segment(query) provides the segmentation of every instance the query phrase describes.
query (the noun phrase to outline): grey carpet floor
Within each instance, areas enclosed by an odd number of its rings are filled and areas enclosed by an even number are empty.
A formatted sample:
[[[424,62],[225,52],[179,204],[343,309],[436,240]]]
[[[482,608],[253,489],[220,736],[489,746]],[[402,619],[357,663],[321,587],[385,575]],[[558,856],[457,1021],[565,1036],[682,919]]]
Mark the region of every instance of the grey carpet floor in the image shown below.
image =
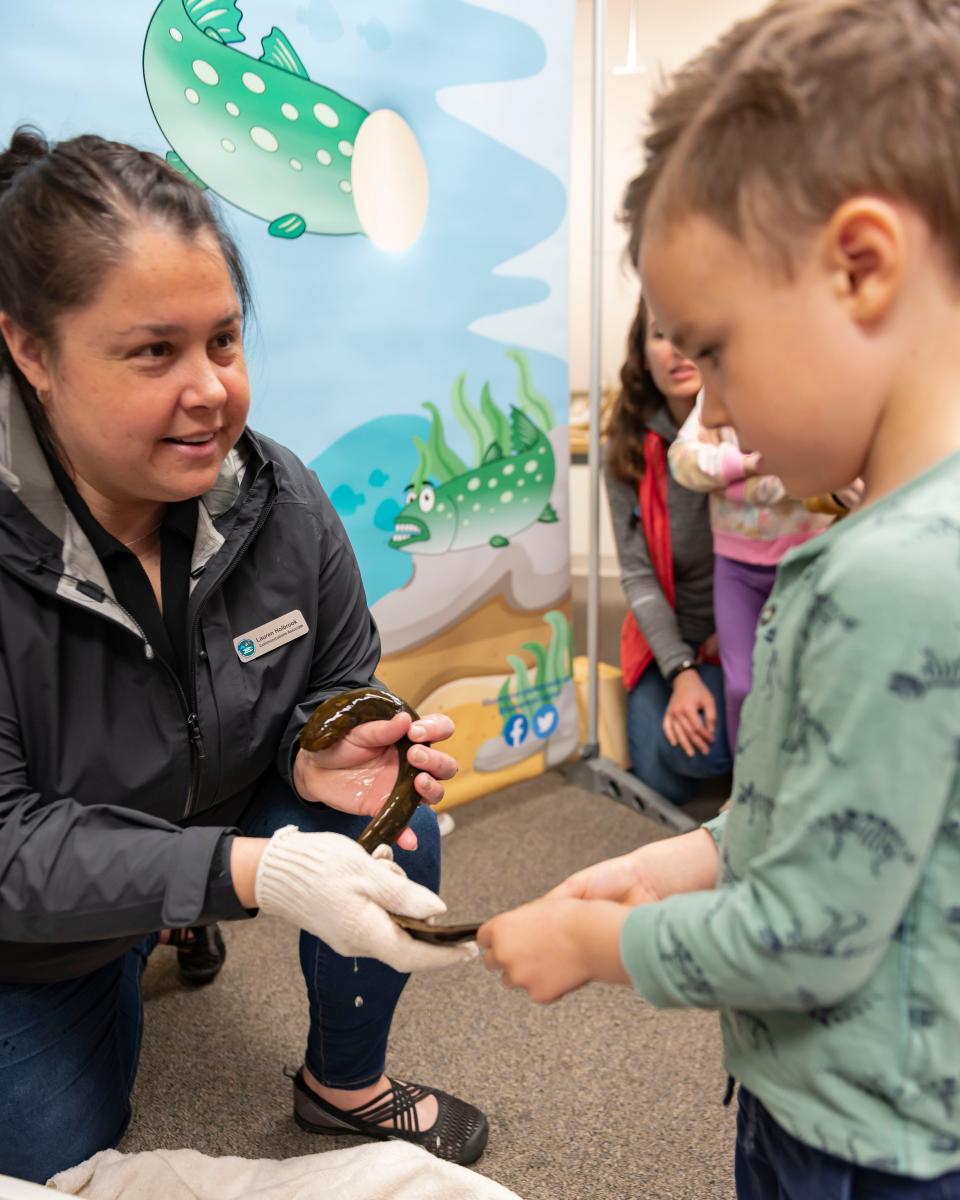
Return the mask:
[[[721,1106],[724,1081],[716,1016],[709,1013],[657,1012],[626,988],[593,985],[550,1007],[536,1007],[475,964],[411,979],[395,1017],[388,1068],[399,1076],[437,1085],[474,1102],[487,1111],[491,1126],[490,1146],[476,1168],[528,1200],[731,1200],[735,1112]],[[300,1063],[307,1021],[295,932],[272,918],[227,926],[228,960],[217,983],[196,993],[179,987],[173,951],[160,949],[152,957],[145,980],[145,1032],[133,1123],[121,1149],[192,1147],[206,1154],[285,1158],[358,1143],[315,1137],[300,1131],[291,1120],[290,1084],[280,1068]],[[454,810],[456,829],[444,839],[444,894],[453,920],[489,915],[540,894],[575,869],[665,835],[661,828],[613,801],[570,786],[557,771]]]

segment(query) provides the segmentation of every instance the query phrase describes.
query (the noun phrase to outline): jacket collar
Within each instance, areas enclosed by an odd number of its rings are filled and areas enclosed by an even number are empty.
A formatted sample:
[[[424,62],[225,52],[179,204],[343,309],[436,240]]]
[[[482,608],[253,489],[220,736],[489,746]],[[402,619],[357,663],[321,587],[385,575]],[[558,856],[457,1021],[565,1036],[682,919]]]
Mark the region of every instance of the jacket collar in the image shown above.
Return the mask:
[[[70,593],[70,598],[89,607],[92,602],[76,589],[77,582],[92,584],[112,599],[112,590],[102,566],[89,541],[65,503],[48,466],[18,388],[8,373],[0,377],[0,490],[16,497],[20,504],[2,503],[0,524],[33,566],[39,558],[60,557],[58,593]],[[194,579],[225,541],[213,522],[238,501],[246,471],[259,468],[261,455],[255,441],[245,435],[226,457],[216,482],[201,498],[191,568]]]

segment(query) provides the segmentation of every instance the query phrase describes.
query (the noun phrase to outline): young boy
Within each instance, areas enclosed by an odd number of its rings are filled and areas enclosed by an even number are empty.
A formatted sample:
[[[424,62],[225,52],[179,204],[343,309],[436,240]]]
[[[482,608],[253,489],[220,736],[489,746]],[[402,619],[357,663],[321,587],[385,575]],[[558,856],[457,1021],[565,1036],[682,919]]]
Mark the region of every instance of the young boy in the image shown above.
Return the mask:
[[[731,424],[795,497],[834,492],[859,475],[866,485],[861,509],[786,557],[757,631],[753,690],[744,709],[731,809],[708,827],[579,872],[544,899],[490,921],[479,933],[489,967],[542,1003],[595,979],[630,982],[655,1006],[719,1008],[728,1070],[740,1083],[736,1177],[739,1200],[827,1200],[960,1197],[960,3],[956,0],[779,0],[686,67],[654,108],[645,169],[627,193],[631,245],[645,288],[668,338],[702,365],[707,425]]]

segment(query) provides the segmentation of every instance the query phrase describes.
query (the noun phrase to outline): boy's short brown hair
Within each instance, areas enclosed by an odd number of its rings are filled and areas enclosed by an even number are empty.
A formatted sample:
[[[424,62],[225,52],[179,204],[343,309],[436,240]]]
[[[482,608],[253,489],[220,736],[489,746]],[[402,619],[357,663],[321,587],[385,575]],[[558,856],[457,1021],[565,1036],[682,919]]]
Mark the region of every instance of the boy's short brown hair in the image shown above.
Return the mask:
[[[623,205],[633,261],[637,261],[644,222],[668,222],[699,212],[746,244],[762,244],[765,260],[773,256],[789,272],[793,238],[823,222],[850,196],[869,192],[909,203],[921,213],[960,275],[960,0],[775,0],[762,13],[739,24],[679,72],[653,105],[643,172],[629,184]]]

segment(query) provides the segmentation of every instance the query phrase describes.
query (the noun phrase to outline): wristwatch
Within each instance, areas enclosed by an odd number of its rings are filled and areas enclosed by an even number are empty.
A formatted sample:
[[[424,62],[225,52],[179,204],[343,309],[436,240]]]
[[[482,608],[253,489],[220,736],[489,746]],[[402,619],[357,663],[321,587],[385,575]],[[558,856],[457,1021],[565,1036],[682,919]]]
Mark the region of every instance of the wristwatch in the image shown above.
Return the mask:
[[[676,679],[678,675],[685,671],[698,668],[695,660],[689,658],[685,658],[673,669],[668,674],[666,680],[668,684],[672,685]]]

